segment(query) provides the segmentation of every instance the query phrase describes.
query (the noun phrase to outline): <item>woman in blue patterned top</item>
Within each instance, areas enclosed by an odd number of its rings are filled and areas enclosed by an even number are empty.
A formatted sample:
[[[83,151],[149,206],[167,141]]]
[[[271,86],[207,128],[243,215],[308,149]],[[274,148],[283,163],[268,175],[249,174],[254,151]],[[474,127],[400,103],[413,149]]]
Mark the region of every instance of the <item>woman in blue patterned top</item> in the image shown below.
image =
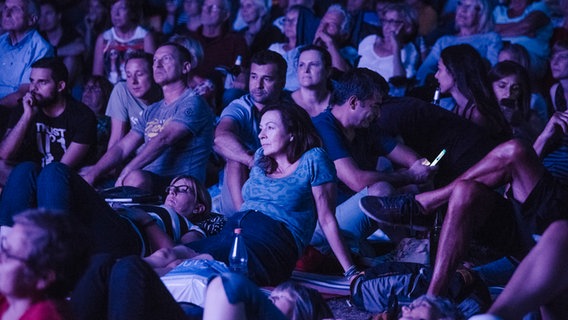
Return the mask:
[[[216,259],[227,263],[235,227],[242,228],[241,234],[247,246],[249,277],[259,285],[275,285],[289,278],[297,260],[310,240],[317,222],[319,222],[334,252],[345,271],[353,271],[355,268],[342,238],[334,215],[336,191],[336,172],[333,164],[321,147],[321,142],[306,111],[296,105],[288,104],[279,104],[263,108],[261,115],[259,139],[262,147],[255,153],[255,164],[251,170],[250,177],[243,187],[244,202],[240,212],[231,217],[219,235],[189,244],[184,248],[179,246],[171,250],[162,250],[146,259],[155,268],[163,268],[175,259],[192,257],[199,253],[208,253]]]

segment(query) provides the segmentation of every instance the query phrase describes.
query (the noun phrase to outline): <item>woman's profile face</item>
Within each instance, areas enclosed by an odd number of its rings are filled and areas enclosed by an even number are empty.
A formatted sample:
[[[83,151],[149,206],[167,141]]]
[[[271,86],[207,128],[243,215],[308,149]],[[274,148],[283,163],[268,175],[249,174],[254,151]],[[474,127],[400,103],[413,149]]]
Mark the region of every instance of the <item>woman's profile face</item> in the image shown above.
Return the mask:
[[[316,50],[309,50],[301,53],[298,59],[298,63],[297,72],[299,82],[302,87],[311,87],[318,86],[327,81],[328,71],[325,66],[320,53]]]
[[[498,80],[492,83],[492,87],[496,97],[497,97],[497,101],[501,102],[504,99],[511,99],[516,100],[520,97],[521,89],[520,82],[517,76],[513,75],[509,75]]]
[[[280,311],[288,318],[292,318],[293,312],[295,307],[295,303],[288,292],[284,291],[274,290],[269,297],[269,298]]]
[[[438,70],[435,75],[435,78],[438,80],[439,84],[440,91],[443,93],[449,92],[455,85],[454,79],[453,77],[448,70],[442,60],[441,58],[438,63]]]
[[[168,193],[164,204],[174,209],[174,211],[183,216],[188,218],[194,214],[194,210],[197,202],[196,191],[194,188],[194,184],[186,179],[180,179],[176,181],[173,181],[167,189]]]
[[[0,293],[5,296],[18,298],[31,297],[36,294],[37,289],[35,286],[36,277],[32,276],[28,266],[28,259],[34,247],[33,244],[35,238],[30,236],[34,231],[37,232],[37,229],[23,226],[19,224],[15,224],[11,231],[4,237],[0,237]]]
[[[287,153],[287,149],[292,137],[287,131],[282,121],[280,112],[273,110],[263,113],[260,123],[260,130],[259,137],[262,148],[263,147],[265,156],[269,156],[273,158],[280,156],[285,156]]]

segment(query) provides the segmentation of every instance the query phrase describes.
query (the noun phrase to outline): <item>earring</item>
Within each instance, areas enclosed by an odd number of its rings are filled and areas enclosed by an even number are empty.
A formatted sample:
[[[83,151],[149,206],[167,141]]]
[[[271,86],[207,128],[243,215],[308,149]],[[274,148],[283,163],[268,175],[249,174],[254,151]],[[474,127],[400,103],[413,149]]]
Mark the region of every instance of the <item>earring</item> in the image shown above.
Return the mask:
[[[289,141],[291,142],[295,139],[293,138],[295,137],[291,136]]]

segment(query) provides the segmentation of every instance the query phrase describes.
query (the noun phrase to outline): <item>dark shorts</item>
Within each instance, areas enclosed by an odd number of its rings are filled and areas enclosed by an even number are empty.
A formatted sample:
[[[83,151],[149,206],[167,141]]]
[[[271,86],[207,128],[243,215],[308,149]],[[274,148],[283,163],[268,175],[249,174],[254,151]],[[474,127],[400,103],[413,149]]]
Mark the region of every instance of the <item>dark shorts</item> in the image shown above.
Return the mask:
[[[239,212],[229,218],[221,232],[214,236],[186,244],[187,246],[200,253],[210,253],[216,260],[228,263],[228,258],[234,236],[234,229],[239,226],[242,228],[241,234],[247,248],[248,258],[249,278],[258,285],[263,286],[276,285],[287,280],[291,275],[298,257],[298,250],[294,238],[284,223],[273,219],[258,211],[251,211]]]
[[[527,245],[523,245],[522,236],[515,217],[514,205],[508,200],[496,193],[492,212],[486,222],[473,234],[473,242],[470,248],[469,255],[473,258],[479,258],[482,263],[485,260],[491,260],[499,258],[505,255],[520,255],[525,254],[532,244]]]
[[[519,217],[523,223],[529,228],[528,231],[534,234],[542,234],[551,223],[555,221],[568,219],[568,185],[553,177],[550,173],[546,172],[535,187],[524,203],[519,205]]]

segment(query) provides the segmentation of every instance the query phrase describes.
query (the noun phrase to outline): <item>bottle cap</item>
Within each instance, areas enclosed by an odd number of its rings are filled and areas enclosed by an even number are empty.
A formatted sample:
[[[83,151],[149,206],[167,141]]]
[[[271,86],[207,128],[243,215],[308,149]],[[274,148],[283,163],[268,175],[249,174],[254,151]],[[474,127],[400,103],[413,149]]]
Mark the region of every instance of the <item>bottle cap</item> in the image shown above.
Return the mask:
[[[240,234],[242,230],[242,228],[235,228],[234,231],[235,234]]]

